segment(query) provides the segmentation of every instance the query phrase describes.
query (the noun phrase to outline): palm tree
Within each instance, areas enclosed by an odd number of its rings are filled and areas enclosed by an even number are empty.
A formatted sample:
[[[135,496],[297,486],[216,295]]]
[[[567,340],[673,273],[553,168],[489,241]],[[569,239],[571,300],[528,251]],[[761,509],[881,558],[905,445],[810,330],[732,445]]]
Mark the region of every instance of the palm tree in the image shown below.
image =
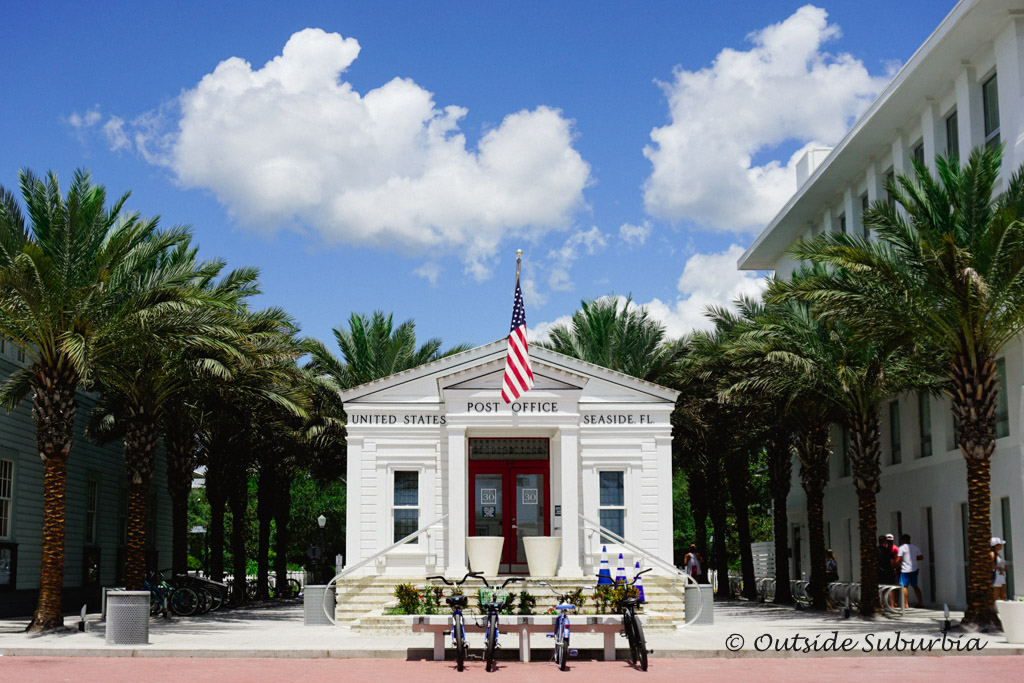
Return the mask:
[[[849,435],[848,452],[843,455],[850,460],[852,477],[858,500],[861,599],[860,612],[863,617],[875,616],[879,611],[876,539],[877,531],[877,495],[880,490],[880,452],[879,410],[883,401],[896,392],[911,389],[935,391],[938,382],[927,361],[936,355],[921,340],[881,333],[875,330],[858,330],[852,322],[831,313],[823,321],[822,313],[812,308],[812,313],[830,334],[827,346],[794,347],[789,351],[809,364],[821,360],[823,399],[831,402],[844,417],[844,427]],[[806,280],[831,276],[821,265],[799,269],[789,282],[774,280],[766,293],[767,301],[784,301],[798,296]]]
[[[990,465],[995,446],[995,414],[999,389],[995,358],[1004,345],[1024,330],[1024,172],[1019,170],[1007,179],[1002,194],[994,194],[1002,159],[1002,148],[976,148],[963,166],[957,158],[936,158],[937,178],[915,160],[913,176],[900,174],[886,186],[895,204],[875,203],[865,214],[864,224],[879,235],[879,242],[865,243],[834,232],[797,244],[792,252],[799,258],[836,267],[836,273],[808,282],[803,290],[824,308],[843,311],[843,315],[875,331],[893,330],[931,341],[942,349],[948,381],[945,390],[950,396],[961,449],[967,465],[969,570],[964,624],[985,627],[999,624],[991,586],[990,534]]]
[[[574,313],[570,323],[553,327],[549,333],[549,340],[539,345],[563,354],[655,383],[667,381],[680,354],[680,345],[667,341],[664,325],[652,318],[646,308],[633,306],[629,296],[622,302],[616,296],[581,301],[581,308]]]
[[[181,228],[158,232],[155,220],[142,221],[136,213],[121,213],[129,195],[125,194],[108,208],[104,187],[92,184],[88,172],[76,171],[66,197],[62,196],[57,176],[51,172],[44,181],[27,170],[19,173],[20,189],[28,220],[13,193],[0,186],[0,333],[25,355],[28,365],[12,374],[0,390],[0,403],[10,411],[31,393],[38,448],[44,471],[39,603],[28,629],[34,632],[63,625],[61,603],[64,569],[66,463],[72,447],[77,406],[77,389],[90,386],[95,365],[117,350],[97,341],[115,336],[121,327],[137,327],[140,320],[158,316],[159,311],[180,297],[180,280],[149,277],[149,266],[161,255],[187,240],[187,231]]]
[[[335,339],[344,359],[344,363],[340,362],[323,344],[315,340],[309,340],[309,350],[312,355],[312,368],[335,378],[340,388],[352,387],[382,378],[470,348],[465,344],[441,351],[442,341],[433,337],[417,348],[414,321],[408,320],[395,327],[393,323],[393,315],[375,311],[370,317],[357,313],[350,314],[347,331],[340,327],[333,329]]]

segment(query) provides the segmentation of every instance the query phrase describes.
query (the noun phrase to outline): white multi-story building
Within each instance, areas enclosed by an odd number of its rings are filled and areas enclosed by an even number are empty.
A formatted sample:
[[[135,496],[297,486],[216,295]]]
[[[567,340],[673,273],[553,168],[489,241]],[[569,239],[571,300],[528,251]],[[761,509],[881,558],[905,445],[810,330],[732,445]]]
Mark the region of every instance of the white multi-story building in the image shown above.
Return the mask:
[[[775,271],[782,278],[792,273],[796,265],[786,252],[796,240],[833,230],[864,234],[861,216],[868,203],[884,198],[884,181],[895,173],[912,173],[911,159],[917,158],[933,169],[936,155],[956,154],[965,160],[971,149],[984,144],[1005,144],[1002,181],[1024,162],[1024,2],[1008,0],[964,0],[958,4],[833,150],[826,155],[816,149],[798,166],[798,190],[739,260],[740,269]],[[949,400],[908,393],[892,397],[882,407],[882,489],[878,496],[879,533],[910,534],[925,556],[921,572],[922,592],[927,603],[965,605],[967,495],[965,462],[956,444]],[[1024,382],[1024,346],[1019,338],[1004,347],[998,359],[1001,388],[997,427],[997,445],[992,464],[992,534],[1007,539],[1009,594],[1024,583],[1024,569],[1013,566],[1013,527],[1024,530],[1024,453],[1021,437],[1022,386]],[[825,496],[826,544],[836,552],[841,580],[859,580],[857,503],[841,428],[834,429],[830,479]],[[805,498],[796,480],[789,500],[791,563],[796,577],[809,574]]]

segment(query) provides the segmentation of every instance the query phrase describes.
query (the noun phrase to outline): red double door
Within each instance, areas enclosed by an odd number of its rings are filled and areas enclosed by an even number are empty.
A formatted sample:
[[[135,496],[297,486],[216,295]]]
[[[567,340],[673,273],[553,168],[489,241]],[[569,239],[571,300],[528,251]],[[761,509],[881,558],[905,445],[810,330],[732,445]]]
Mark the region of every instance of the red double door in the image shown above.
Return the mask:
[[[523,542],[524,537],[549,535],[548,503],[549,499],[549,460],[469,460],[469,489],[472,495],[469,512],[469,536],[503,536],[505,540],[500,568],[501,573],[526,573],[528,569]]]

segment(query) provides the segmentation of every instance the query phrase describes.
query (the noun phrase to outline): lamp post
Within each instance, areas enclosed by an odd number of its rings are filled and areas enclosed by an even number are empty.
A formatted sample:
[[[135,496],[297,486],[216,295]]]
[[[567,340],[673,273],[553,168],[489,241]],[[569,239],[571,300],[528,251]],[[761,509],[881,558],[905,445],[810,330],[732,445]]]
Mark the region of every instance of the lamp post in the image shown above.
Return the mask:
[[[320,549],[320,583],[324,581],[323,559],[325,552],[325,527],[327,519],[322,513],[317,519],[317,522],[320,529],[320,538],[321,542]]]

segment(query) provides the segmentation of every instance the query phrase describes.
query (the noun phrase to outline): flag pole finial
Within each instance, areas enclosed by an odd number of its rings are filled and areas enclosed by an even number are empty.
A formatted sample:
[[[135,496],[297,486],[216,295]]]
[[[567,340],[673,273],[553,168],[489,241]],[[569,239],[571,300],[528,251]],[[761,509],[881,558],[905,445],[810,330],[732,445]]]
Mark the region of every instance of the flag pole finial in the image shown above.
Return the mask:
[[[518,284],[520,276],[521,263],[522,253],[523,253],[522,249],[517,249],[517,264],[516,279]]]

